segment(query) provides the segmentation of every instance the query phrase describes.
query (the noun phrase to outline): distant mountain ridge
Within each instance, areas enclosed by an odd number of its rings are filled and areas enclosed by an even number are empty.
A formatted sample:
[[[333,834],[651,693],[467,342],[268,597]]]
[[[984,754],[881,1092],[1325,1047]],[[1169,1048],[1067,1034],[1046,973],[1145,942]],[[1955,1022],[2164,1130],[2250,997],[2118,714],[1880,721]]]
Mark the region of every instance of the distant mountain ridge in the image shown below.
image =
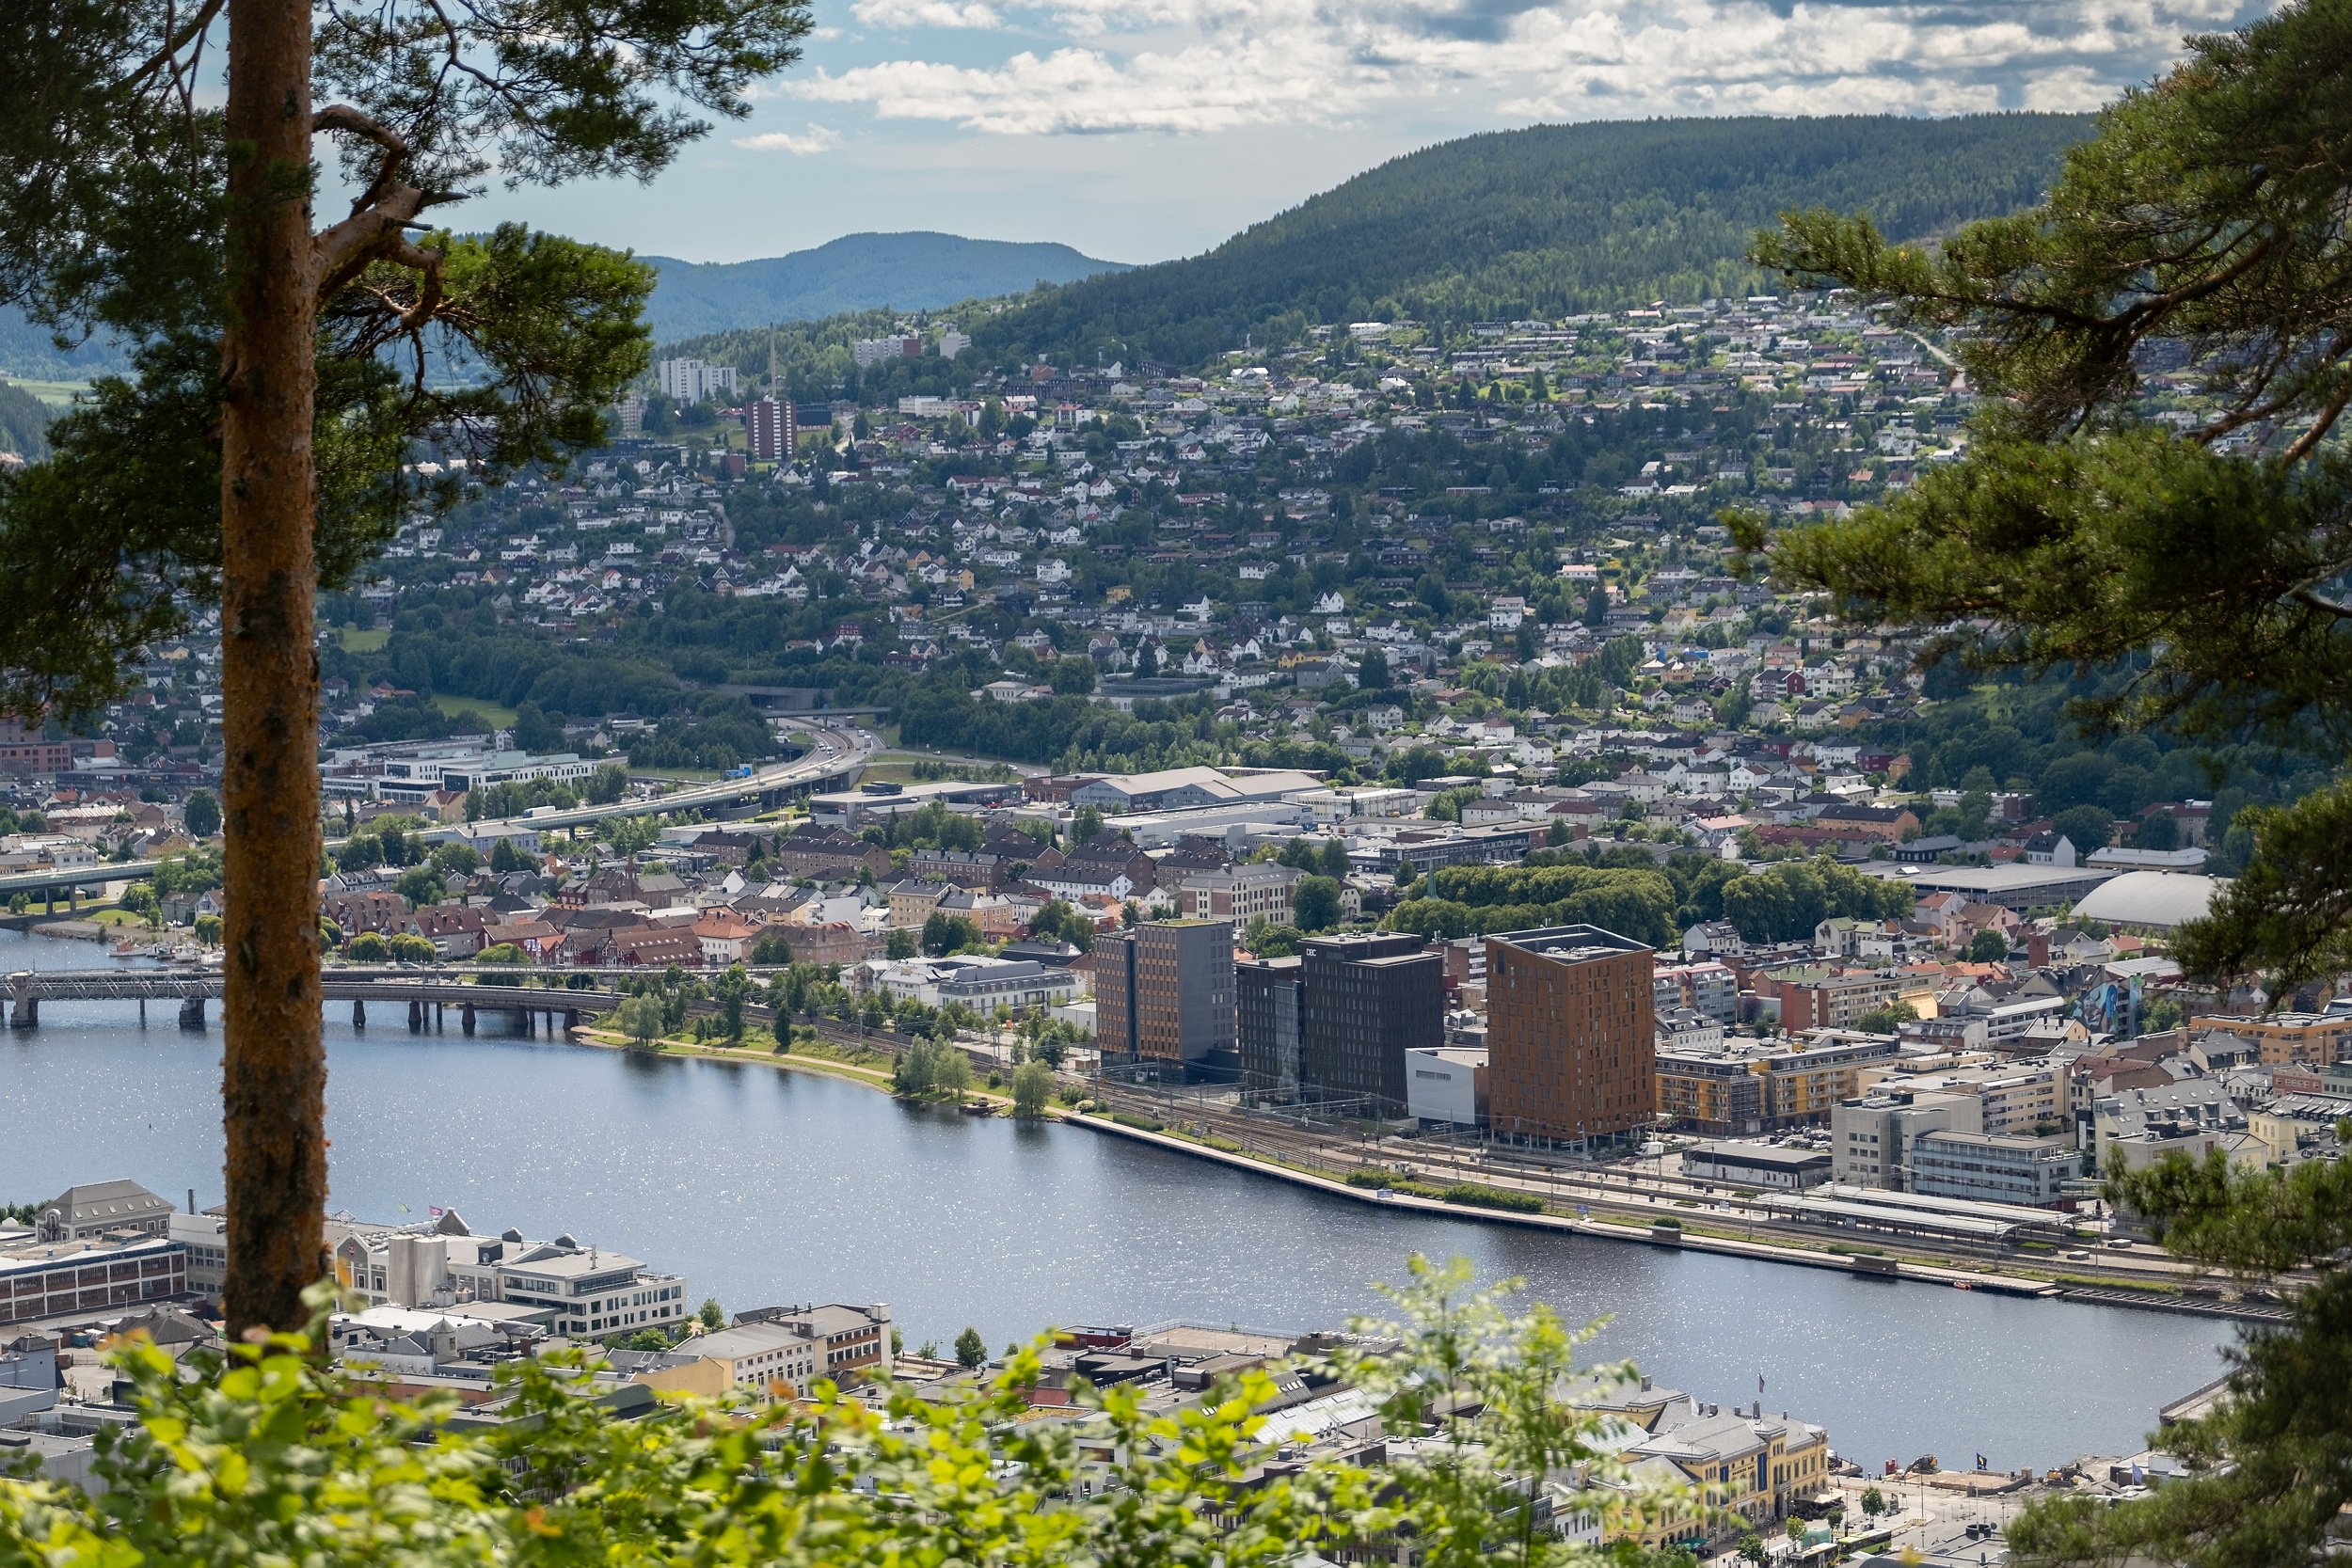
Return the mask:
[[[1127,268],[1129,264],[1089,257],[1061,243],[980,240],[930,231],[860,232],[783,256],[728,263],[694,263],[658,255],[640,258],[657,268],[660,279],[646,313],[656,342],[878,309],[929,309],[968,299],[1025,293],[1040,284],[1060,284]],[[123,357],[111,344],[98,341],[72,351],[56,351],[46,329],[33,325],[15,309],[0,306],[0,373],[69,379],[123,369]]]
[[[646,313],[656,341],[664,343],[708,333],[831,316],[882,307],[924,310],[967,299],[1022,293],[1040,284],[1060,284],[1127,269],[1127,264],[1088,257],[1065,244],[978,240],[930,231],[852,233],[809,249],[776,257],[732,263],[691,263],[656,255],[641,258],[658,268],[660,278]]]
[[[1800,119],[1690,119],[1547,125],[1464,137],[1391,160],[1246,230],[1204,254],[1058,286],[977,326],[980,347],[1003,357],[1024,353],[1195,364],[1248,341],[1296,341],[1310,325],[1401,316],[1457,322],[1520,316],[1549,318],[1663,297],[1679,303],[1773,286],[1743,259],[1749,237],[1788,209],[1820,205],[1868,213],[1890,236],[1923,239],[1976,218],[2021,210],[2041,198],[2066,148],[2090,134],[2090,116],[2012,114],[1931,119],[1885,116]]]

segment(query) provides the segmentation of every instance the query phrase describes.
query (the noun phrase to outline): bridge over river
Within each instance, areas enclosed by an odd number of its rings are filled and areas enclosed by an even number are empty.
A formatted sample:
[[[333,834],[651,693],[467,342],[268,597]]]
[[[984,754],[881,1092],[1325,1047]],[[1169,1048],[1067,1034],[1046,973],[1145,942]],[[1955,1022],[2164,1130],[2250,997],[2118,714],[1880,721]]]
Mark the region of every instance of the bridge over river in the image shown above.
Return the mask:
[[[616,1007],[625,993],[610,985],[611,977],[641,972],[602,970],[563,972],[590,981],[587,987],[523,984],[516,975],[471,982],[462,974],[404,969],[329,968],[323,973],[323,996],[327,1003],[350,1002],[354,1026],[365,1027],[368,1005],[405,1008],[411,1032],[440,1025],[450,1008],[458,1009],[464,1033],[473,1034],[478,1011],[489,1008],[512,1013],[521,1033],[576,1027],[584,1017]],[[206,1003],[222,995],[223,974],[216,967],[22,971],[5,976],[8,1026],[20,1030],[38,1028],[42,1001],[136,1000],[144,1022],[149,1002],[177,1002],[181,1027],[200,1030],[206,1026]],[[701,1002],[696,1010],[709,1010],[713,1005]]]

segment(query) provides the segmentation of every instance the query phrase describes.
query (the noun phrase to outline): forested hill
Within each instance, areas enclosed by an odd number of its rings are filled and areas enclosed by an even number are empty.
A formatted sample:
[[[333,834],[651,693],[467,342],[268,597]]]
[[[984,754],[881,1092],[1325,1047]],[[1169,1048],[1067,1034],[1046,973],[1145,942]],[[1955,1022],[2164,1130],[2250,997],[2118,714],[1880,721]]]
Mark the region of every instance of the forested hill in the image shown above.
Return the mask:
[[[44,458],[50,453],[46,431],[54,413],[49,406],[20,388],[0,381],[0,453],[13,454],[34,462]]]
[[[1124,268],[1124,264],[1090,258],[1063,244],[974,240],[941,232],[856,233],[785,256],[731,263],[691,263],[659,256],[645,257],[659,271],[659,283],[646,313],[657,341],[890,307],[901,309],[927,309],[971,298],[1020,293],[1041,283],[1058,284]]]
[[[2039,199],[2065,148],[2089,134],[2089,116],[2005,115],[1931,119],[1886,117],[1668,119],[1548,126],[1467,137],[1395,159],[1250,229],[1203,255],[1053,288],[977,329],[988,350],[1195,363],[1245,341],[1288,341],[1311,323],[1399,318],[1448,321],[1556,316],[1661,298],[1677,301],[1747,293],[1770,285],[1742,260],[1751,234],[1788,208],[1820,205],[1867,213],[1895,237],[1927,237],[1976,217],[2013,211]]]

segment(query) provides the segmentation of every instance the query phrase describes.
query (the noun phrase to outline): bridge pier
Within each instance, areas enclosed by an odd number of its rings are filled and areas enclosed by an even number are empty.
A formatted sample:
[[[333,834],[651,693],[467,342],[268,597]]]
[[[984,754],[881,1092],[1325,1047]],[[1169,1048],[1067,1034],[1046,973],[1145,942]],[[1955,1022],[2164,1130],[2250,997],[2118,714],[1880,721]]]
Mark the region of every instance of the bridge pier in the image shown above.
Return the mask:
[[[563,1015],[564,1028],[566,1034],[580,1026],[580,1013],[576,1009],[566,1009]]]
[[[183,1000],[179,1015],[179,1026],[183,1030],[194,1032],[203,1032],[206,1028],[205,998],[199,994],[189,996]]]
[[[470,1002],[463,1006],[461,1017],[462,1033],[469,1037],[476,1033],[476,1009]]]
[[[411,1034],[422,1033],[424,1024],[423,1005],[419,1001],[411,1000],[408,1005],[408,1027]]]
[[[432,1027],[436,1033],[445,1032],[446,1017],[446,1004],[437,1002],[427,1005],[432,1008],[431,1019]]]
[[[38,1027],[38,995],[19,995],[14,999],[9,1017],[9,1024],[12,1029],[26,1030]]]
[[[366,1015],[364,1000],[355,999],[353,1003],[352,1015],[352,1024],[355,1030],[364,1030],[366,1026]]]

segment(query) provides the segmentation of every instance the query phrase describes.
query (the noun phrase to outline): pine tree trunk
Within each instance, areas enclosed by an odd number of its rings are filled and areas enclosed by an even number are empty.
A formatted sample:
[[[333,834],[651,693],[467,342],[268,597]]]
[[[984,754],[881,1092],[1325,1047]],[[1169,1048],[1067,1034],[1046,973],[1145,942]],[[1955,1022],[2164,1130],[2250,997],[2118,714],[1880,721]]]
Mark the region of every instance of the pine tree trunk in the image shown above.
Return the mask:
[[[230,0],[228,76],[230,321],[223,345],[222,575],[225,895],[224,1093],[229,1257],[224,1302],[229,1332],[303,1326],[302,1290],[324,1276],[326,1176],[316,875],[321,854],[316,760],[317,670],[312,636],[314,481],[311,445],[315,384],[310,147],[310,0]]]

